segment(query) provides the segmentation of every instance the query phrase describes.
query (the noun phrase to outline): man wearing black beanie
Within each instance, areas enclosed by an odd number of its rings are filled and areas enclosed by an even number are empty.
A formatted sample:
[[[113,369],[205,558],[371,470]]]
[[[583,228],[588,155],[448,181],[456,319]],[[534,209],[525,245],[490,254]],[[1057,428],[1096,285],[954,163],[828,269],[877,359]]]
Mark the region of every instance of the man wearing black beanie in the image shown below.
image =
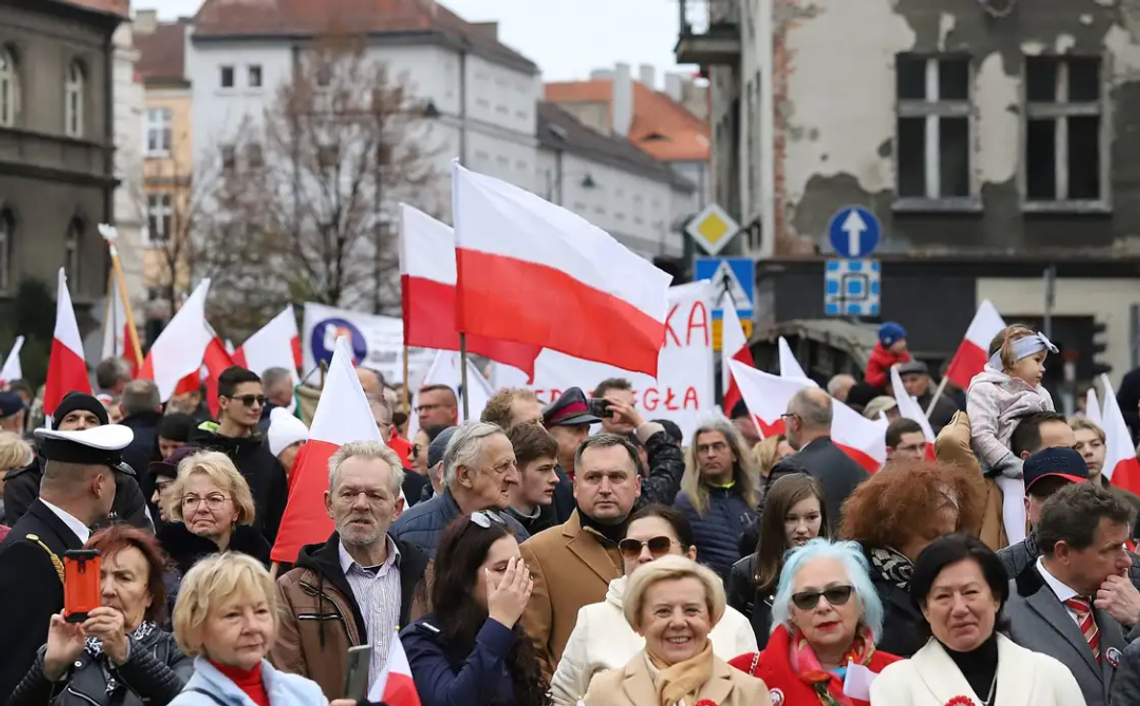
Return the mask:
[[[5,521],[12,526],[28,509],[39,496],[41,480],[43,476],[43,458],[38,454],[27,467],[10,470],[5,478],[4,495]],[[122,521],[146,530],[154,530],[147,512],[145,499],[137,481],[135,470],[125,464],[119,464],[114,470],[116,493],[109,522]],[[102,403],[91,395],[72,391],[59,403],[52,420],[52,429],[63,431],[77,431],[107,425],[109,421],[108,413]]]

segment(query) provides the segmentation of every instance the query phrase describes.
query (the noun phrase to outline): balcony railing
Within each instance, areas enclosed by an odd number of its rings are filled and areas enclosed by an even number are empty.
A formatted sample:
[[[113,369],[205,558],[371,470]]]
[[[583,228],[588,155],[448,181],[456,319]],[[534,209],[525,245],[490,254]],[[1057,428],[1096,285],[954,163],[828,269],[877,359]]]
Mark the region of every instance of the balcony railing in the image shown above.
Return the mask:
[[[680,15],[680,36],[674,51],[679,64],[730,65],[739,63],[741,51],[741,23],[740,0],[678,0]]]

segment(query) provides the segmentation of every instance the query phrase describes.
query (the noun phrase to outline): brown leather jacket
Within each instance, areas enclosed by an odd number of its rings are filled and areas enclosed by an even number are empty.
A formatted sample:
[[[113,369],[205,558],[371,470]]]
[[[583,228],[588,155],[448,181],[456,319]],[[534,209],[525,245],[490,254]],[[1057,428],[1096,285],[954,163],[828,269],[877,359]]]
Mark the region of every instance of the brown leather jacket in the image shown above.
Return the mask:
[[[971,430],[969,420],[965,412],[959,411],[939,433],[935,443],[935,454],[939,462],[959,465],[973,470],[981,474],[981,468],[971,449]],[[1003,494],[991,477],[985,479],[987,493],[982,525],[974,530],[975,534],[990,548],[995,551],[1005,548],[1009,544],[1005,530],[1002,517]]]
[[[268,657],[273,665],[280,670],[306,677],[318,683],[329,700],[342,698],[349,647],[367,644],[365,624],[354,596],[340,566],[338,547],[340,538],[335,532],[326,543],[306,546],[301,550],[295,567],[278,579],[279,625],[278,638]],[[415,591],[423,578],[428,559],[418,548],[394,539],[400,555],[399,569],[402,593],[399,627],[407,625]]]

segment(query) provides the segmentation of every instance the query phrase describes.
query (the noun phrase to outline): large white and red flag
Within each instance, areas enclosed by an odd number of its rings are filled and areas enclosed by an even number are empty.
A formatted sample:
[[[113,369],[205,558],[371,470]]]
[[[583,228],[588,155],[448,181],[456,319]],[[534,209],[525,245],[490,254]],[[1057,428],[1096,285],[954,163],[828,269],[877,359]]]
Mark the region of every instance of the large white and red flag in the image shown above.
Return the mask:
[[[18,336],[15,340],[12,347],[5,360],[2,368],[0,368],[0,386],[23,378],[22,367],[20,357],[20,353],[25,340],[23,336]]]
[[[982,371],[988,359],[988,349],[993,339],[1006,325],[1000,314],[989,300],[984,300],[979,307],[954,357],[948,367],[946,377],[961,389],[967,389],[973,377]]]
[[[784,337],[781,335],[778,339],[778,350],[780,377],[802,380],[811,380],[795,357],[788,343]]]
[[[405,651],[398,637],[394,635],[390,643],[386,664],[383,671],[369,690],[367,701],[371,703],[381,703],[390,706],[422,706],[417,692]]]
[[[301,364],[301,343],[293,308],[291,304],[284,310],[246,340],[242,345],[232,352],[233,363],[260,375],[269,368],[283,368],[290,371],[295,385],[301,382],[297,371]]]
[[[665,340],[670,276],[617,242],[612,236],[575,214],[511,184],[467,170],[455,163],[453,167],[452,194],[456,241],[457,283],[457,329],[462,332],[553,349],[570,355],[656,376],[659,354]]]
[[[327,540],[334,528],[324,503],[324,494],[329,488],[329,460],[343,444],[359,441],[382,441],[366,395],[353,366],[353,352],[348,337],[336,338],[333,355],[309,431],[309,439],[300,450],[291,474],[288,502],[271,555],[273,561],[294,564],[301,546]]]
[[[159,389],[161,400],[165,402],[177,395],[200,389],[201,381],[200,373],[207,349],[215,337],[205,319],[205,304],[211,280],[206,279],[201,282],[163,330],[150,348],[138,377],[154,381]]]
[[[83,351],[79,330],[67,284],[65,270],[61,267],[58,274],[57,307],[55,326],[43,401],[44,415],[51,416],[62,400],[69,392],[76,391],[91,394],[92,390]]]
[[[934,444],[936,437],[925,413],[918,401],[907,392],[897,368],[893,366],[890,371],[890,378],[898,408],[899,413],[901,417],[917,422],[922,429],[926,442],[925,454],[927,459],[936,460],[934,449]]]
[[[1122,414],[1115,393],[1107,375],[1100,375],[1104,399],[1101,425],[1106,437],[1106,453],[1102,472],[1115,486],[1133,493],[1140,493],[1140,467],[1130,433]]]
[[[869,420],[839,401],[832,400],[833,415],[830,438],[858,463],[871,472],[877,470],[886,459],[885,434],[888,424],[885,420]],[[731,366],[742,396],[751,413],[767,425],[774,425],[786,411],[788,403],[797,391],[811,386],[807,380],[777,376],[732,361]]]
[[[460,350],[459,332],[456,327],[456,293],[457,273],[455,255],[455,234],[451,227],[408,205],[401,203],[400,262],[404,342],[407,346],[453,351]],[[539,346],[469,334],[466,339],[467,350],[524,371],[533,380],[534,362],[541,350]]]
[[[736,310],[730,300],[724,303],[723,312],[721,346],[722,382],[724,391],[722,407],[727,414],[731,414],[732,409],[741,399],[740,391],[733,378],[730,362],[734,360],[750,367],[755,367],[753,357]]]

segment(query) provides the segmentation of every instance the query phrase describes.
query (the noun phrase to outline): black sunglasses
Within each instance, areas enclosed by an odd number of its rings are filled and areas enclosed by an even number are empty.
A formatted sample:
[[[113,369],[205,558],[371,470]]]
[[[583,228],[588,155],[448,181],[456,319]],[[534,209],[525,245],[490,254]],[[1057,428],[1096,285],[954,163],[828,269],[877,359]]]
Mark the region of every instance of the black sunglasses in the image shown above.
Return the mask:
[[[641,555],[643,547],[648,547],[650,553],[655,559],[667,555],[672,545],[672,540],[666,536],[657,536],[643,542],[640,540],[629,538],[622,539],[619,543],[619,550],[623,557],[627,559],[635,559]]]
[[[855,587],[849,585],[843,585],[830,587],[821,591],[814,590],[797,593],[792,596],[792,602],[799,610],[813,610],[818,604],[821,596],[827,599],[828,603],[833,606],[843,606],[849,601]]]
[[[268,399],[263,395],[251,395],[233,396],[229,396],[230,399],[240,401],[245,407],[252,407],[255,403],[264,406]]]

